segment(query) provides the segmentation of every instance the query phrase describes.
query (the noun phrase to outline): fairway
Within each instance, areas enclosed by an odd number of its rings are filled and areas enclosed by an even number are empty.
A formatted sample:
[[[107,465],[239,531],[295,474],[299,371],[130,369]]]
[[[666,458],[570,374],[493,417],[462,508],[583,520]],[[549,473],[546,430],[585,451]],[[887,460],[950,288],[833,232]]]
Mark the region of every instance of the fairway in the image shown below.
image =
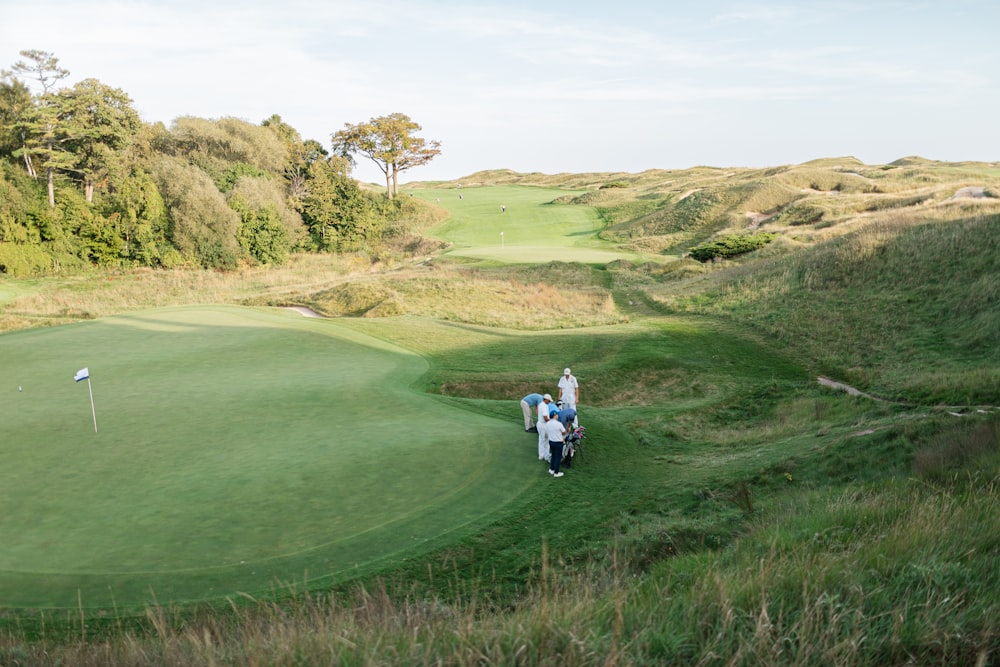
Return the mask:
[[[580,191],[520,186],[491,186],[448,189],[417,189],[407,190],[414,196],[441,206],[449,211],[449,219],[428,231],[427,235],[451,242],[454,246],[446,253],[455,256],[512,263],[542,263],[557,261],[602,264],[621,259],[637,260],[644,259],[641,255],[620,250],[615,244],[599,239],[597,234],[603,226],[594,208],[587,206],[550,203],[559,198],[584,192]]]
[[[242,591],[257,593],[285,583],[348,578],[400,557],[437,548],[474,530],[538,480],[529,457],[511,455],[529,446],[519,428],[410,389],[428,367],[423,358],[325,320],[308,319],[287,311],[218,306],[163,309],[48,329],[21,331],[0,336],[2,379],[0,460],[0,608],[132,605],[219,598]],[[90,371],[98,429],[95,434],[87,382],[73,382],[74,373],[86,366]]]

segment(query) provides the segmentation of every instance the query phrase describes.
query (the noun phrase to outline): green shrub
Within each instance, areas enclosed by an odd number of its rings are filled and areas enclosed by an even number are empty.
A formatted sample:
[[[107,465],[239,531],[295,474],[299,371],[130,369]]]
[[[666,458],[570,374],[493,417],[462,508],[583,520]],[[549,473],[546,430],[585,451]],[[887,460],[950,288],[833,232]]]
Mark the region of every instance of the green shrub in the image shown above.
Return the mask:
[[[289,251],[289,243],[287,231],[280,221],[278,212],[270,205],[259,209],[253,209],[235,197],[230,203],[240,215],[242,222],[238,232],[238,238],[241,248],[254,260],[262,264],[281,264],[286,261]]]
[[[751,235],[727,235],[716,240],[690,249],[689,256],[701,262],[706,262],[717,257],[728,258],[759,249],[776,238],[776,234],[763,232]]]
[[[45,246],[33,244],[9,243],[0,243],[0,274],[15,277],[25,277],[43,275],[51,271],[53,260],[48,250]]]

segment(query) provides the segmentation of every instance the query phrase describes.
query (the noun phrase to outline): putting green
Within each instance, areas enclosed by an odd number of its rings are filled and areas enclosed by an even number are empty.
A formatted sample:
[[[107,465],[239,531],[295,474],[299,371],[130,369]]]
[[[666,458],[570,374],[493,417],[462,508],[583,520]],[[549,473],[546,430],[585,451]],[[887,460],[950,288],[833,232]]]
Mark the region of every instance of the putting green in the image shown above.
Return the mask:
[[[551,203],[556,199],[585,192],[522,186],[491,186],[443,190],[439,189],[415,189],[408,191],[414,196],[441,206],[449,211],[449,218],[428,231],[428,235],[453,243],[447,254],[463,257],[512,263],[542,263],[554,260],[598,264],[624,259],[636,261],[649,258],[636,253],[627,252],[597,236],[603,225],[594,207]]]
[[[293,312],[220,306],[164,309],[47,329],[0,335],[0,422],[3,426],[0,461],[0,607],[106,607],[219,598],[239,592],[263,592],[278,584],[344,578],[459,538],[476,529],[539,479],[531,458],[535,441],[521,432],[514,405],[511,421],[501,422],[409,388],[428,367],[423,358],[325,320],[307,319]],[[99,431],[95,433],[87,382],[74,382],[73,375],[88,366]]]

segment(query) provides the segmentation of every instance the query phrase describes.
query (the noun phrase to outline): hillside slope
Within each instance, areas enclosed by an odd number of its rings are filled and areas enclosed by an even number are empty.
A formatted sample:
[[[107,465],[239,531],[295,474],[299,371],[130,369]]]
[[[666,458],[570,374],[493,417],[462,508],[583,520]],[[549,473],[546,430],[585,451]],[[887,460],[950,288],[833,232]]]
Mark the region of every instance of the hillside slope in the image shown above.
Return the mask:
[[[506,170],[481,171],[449,183],[411,184],[413,188],[431,187],[442,188],[499,185],[525,185],[590,190],[582,195],[558,200],[562,202],[594,206],[607,224],[603,236],[635,250],[682,254],[691,246],[721,235],[759,229],[778,232],[788,239],[808,243],[829,238],[881,213],[907,214],[915,219],[955,218],[954,208],[1000,211],[1000,163],[943,163],[916,157],[905,158],[886,165],[866,165],[852,157],[818,159],[800,164],[762,168],[721,168],[701,166],[683,170],[651,170],[639,173],[524,174]]]
[[[656,312],[722,316],[753,328],[810,359],[816,373],[825,373],[878,394],[909,402],[969,406],[1000,403],[1000,163],[943,163],[910,156],[885,165],[865,165],[852,156],[763,169],[698,167],[680,171],[653,170],[636,174],[520,174],[506,170],[480,172],[438,187],[485,187],[497,184],[574,189],[553,204],[594,206],[606,225],[600,235],[637,252],[673,255],[676,260],[642,265],[616,261],[601,268],[620,308],[628,315]],[[701,263],[686,256],[694,245],[763,232],[772,240],[761,249],[721,261]],[[969,363],[976,364],[975,379],[968,374]],[[500,267],[491,273],[502,277],[508,270]]]

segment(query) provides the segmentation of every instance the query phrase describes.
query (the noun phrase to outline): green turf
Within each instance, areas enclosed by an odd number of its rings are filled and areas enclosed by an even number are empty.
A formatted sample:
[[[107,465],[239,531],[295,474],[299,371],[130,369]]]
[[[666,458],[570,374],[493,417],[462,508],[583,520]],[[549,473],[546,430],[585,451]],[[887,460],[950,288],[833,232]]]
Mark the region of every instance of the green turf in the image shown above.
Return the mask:
[[[422,358],[324,320],[305,319],[295,313],[230,307],[194,307],[151,311],[51,329],[23,331],[0,336],[0,366],[3,370],[0,457],[0,607],[74,607],[80,598],[85,607],[203,599],[266,589],[277,582],[349,577],[403,553],[417,553],[461,536],[520,495],[537,480],[529,457],[510,457],[511,450],[531,449],[519,428],[410,389],[428,365]],[[89,366],[99,429],[95,434],[86,382],[73,382],[75,371]]]
[[[593,207],[551,203],[556,199],[577,194],[581,191],[519,186],[488,186],[446,190],[434,189],[415,189],[408,191],[416,197],[439,204],[449,212],[448,219],[426,233],[454,244],[448,253],[457,256],[511,263],[542,263],[555,260],[596,264],[622,259],[640,260],[639,254],[623,251],[614,244],[598,239],[597,234],[603,225]]]

